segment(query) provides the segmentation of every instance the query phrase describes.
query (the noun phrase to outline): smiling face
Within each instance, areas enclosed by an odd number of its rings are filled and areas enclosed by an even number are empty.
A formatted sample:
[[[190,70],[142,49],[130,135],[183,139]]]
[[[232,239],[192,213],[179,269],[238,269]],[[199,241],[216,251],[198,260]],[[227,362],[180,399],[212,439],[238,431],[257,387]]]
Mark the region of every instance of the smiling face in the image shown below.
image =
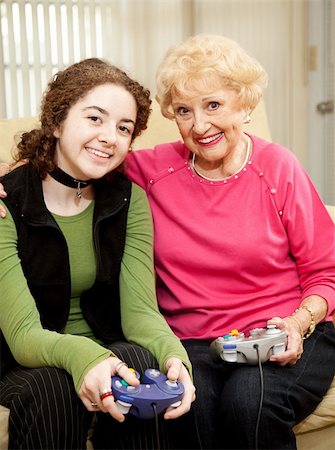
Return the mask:
[[[83,180],[92,178],[97,179],[118,167],[124,160],[129,150],[137,118],[137,108],[135,98],[124,88],[116,84],[108,83],[94,88],[84,97],[72,106],[68,111],[67,117],[55,131],[54,135],[57,139],[55,156],[58,167],[75,178]]]
[[[195,154],[197,158],[198,165],[208,169],[226,165],[226,170],[231,165],[231,170],[243,160],[247,139],[242,129],[246,111],[240,108],[237,93],[230,89],[222,87],[211,92],[201,93],[190,97],[174,94],[172,96],[172,105],[176,122],[184,142],[191,152]]]

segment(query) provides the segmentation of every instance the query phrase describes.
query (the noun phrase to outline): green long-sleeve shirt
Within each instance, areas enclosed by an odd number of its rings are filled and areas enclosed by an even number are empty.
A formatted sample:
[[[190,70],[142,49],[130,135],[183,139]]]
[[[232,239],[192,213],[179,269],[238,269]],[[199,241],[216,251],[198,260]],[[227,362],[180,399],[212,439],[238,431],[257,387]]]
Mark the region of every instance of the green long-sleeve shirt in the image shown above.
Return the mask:
[[[25,279],[17,252],[17,235],[15,223],[9,212],[6,218],[0,221],[0,327],[15,358],[22,365],[28,367],[38,367],[49,366],[63,368],[72,375],[77,392],[88,370],[112,353],[96,340],[81,313],[79,299],[81,292],[89,288],[94,282],[96,267],[92,232],[93,202],[86,210],[75,216],[68,217],[53,215],[68,242],[71,273],[71,306],[68,321],[62,334],[42,328],[38,311]],[[172,356],[180,358],[191,371],[190,363],[186,352],[178,339],[172,332],[158,309],[156,300],[152,245],[152,223],[150,211],[145,193],[137,185],[132,185],[132,192],[128,216],[125,247],[121,266],[120,283],[121,318],[124,335],[129,342],[137,343],[151,351],[158,361],[163,372],[166,360]],[[114,314],[111,307],[110,315]]]

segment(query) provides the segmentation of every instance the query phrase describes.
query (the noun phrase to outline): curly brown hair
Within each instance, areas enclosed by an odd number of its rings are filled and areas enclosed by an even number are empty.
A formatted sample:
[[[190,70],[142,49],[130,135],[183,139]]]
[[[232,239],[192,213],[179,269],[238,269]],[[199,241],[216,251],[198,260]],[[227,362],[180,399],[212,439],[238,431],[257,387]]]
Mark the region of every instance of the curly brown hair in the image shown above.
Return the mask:
[[[135,127],[132,137],[132,141],[146,128],[151,109],[150,91],[131,78],[122,70],[99,58],[89,58],[74,64],[55,74],[50,82],[42,98],[40,119],[41,127],[22,134],[17,145],[18,151],[15,157],[16,162],[25,158],[36,167],[42,178],[55,168],[54,158],[56,145],[56,139],[53,133],[67,117],[69,109],[95,87],[108,83],[116,84],[125,88],[135,99],[137,106],[137,115]]]

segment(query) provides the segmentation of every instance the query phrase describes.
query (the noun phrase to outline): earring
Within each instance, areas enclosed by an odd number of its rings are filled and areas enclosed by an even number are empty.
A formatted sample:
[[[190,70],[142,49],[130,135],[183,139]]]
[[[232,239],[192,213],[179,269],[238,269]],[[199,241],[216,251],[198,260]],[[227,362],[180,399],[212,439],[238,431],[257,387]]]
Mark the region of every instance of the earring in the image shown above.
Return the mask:
[[[247,124],[251,122],[251,118],[249,114],[246,114],[245,118],[243,119],[242,123]]]
[[[131,145],[128,150],[128,152],[131,152],[133,149]]]

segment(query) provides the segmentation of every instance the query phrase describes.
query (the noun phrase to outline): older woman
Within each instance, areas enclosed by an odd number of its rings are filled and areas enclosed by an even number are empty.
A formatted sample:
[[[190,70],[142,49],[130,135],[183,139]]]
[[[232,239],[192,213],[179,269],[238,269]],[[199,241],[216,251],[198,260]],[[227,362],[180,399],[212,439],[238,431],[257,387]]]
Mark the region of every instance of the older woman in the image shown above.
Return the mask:
[[[236,43],[221,36],[198,35],[170,48],[157,71],[157,96],[163,115],[176,121],[183,141],[159,145],[153,150],[134,152],[127,157],[128,176],[146,190],[154,217],[155,231],[155,264],[157,276],[157,291],[160,308],[174,332],[182,339],[193,365],[197,397],[193,410],[203,448],[295,448],[294,425],[308,415],[322,399],[334,376],[335,358],[335,332],[331,319],[335,306],[335,272],[334,225],[307,175],[292,153],[281,146],[247,134],[242,129],[259,101],[268,78],[263,68]],[[272,357],[263,365],[264,387],[261,393],[259,367],[250,365],[212,361],[209,353],[210,341],[235,329],[247,334],[252,329],[273,324],[287,333],[287,350]],[[264,398],[260,407],[261,394]]]
[[[198,436],[197,445],[203,448],[251,449],[256,448],[287,449],[296,447],[293,426],[313,411],[327,390],[334,375],[335,359],[335,332],[331,317],[335,309],[335,270],[334,225],[309,178],[293,154],[287,148],[244,133],[243,126],[259,101],[268,78],[263,68],[236,43],[221,36],[199,35],[171,48],[160,65],[157,75],[157,97],[164,116],[176,120],[183,141],[159,145],[152,150],[133,151],[127,158],[127,175],[146,190],[154,218],[155,262],[157,277],[157,294],[161,310],[172,329],[181,338],[193,365],[197,399],[192,409],[195,421],[189,427],[189,437]],[[287,335],[287,346],[284,352],[272,356],[262,366],[262,374],[258,365],[216,362],[210,356],[211,341],[236,329],[247,334],[252,329],[274,324]]]

